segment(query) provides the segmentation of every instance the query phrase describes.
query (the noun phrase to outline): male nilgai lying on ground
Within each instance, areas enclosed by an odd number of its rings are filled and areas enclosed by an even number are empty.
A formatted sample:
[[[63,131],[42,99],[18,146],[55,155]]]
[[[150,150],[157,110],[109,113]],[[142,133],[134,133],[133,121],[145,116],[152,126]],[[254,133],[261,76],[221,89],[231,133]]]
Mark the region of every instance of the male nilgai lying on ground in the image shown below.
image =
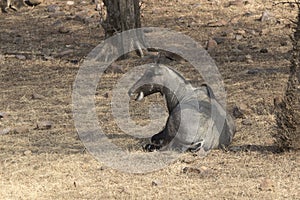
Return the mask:
[[[158,64],[154,64],[147,69],[143,75],[131,88],[128,92],[129,96],[136,96],[136,100],[139,101],[145,97],[154,93],[160,93],[165,97],[169,114],[167,122],[164,129],[160,132],[154,135],[151,139],[151,143],[145,146],[146,150],[151,151],[160,149],[161,150],[170,150],[183,151],[188,150],[197,151],[202,148],[206,151],[215,148],[227,146],[231,143],[235,133],[235,128],[233,120],[229,114],[228,115],[220,103],[216,100],[211,88],[208,85],[204,84],[199,88],[194,88],[176,71],[164,65]]]

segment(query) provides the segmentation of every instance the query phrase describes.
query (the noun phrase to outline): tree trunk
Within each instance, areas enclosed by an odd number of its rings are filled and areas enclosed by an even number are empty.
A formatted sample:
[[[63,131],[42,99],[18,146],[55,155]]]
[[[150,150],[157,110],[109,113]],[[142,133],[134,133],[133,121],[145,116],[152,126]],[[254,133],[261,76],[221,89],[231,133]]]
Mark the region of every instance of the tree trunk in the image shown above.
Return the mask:
[[[104,5],[106,8],[106,16],[101,23],[101,24],[105,31],[105,37],[107,38],[112,36],[117,33],[128,30],[132,29],[141,28],[140,9],[139,0],[103,0]],[[142,47],[144,46],[143,39],[143,33],[136,29],[136,33],[132,42],[132,44],[137,48],[137,52],[142,58],[143,54]]]
[[[141,27],[140,14],[139,0],[103,0],[107,12],[106,17],[102,24],[103,28],[104,28],[106,37],[111,37],[114,33],[128,30]]]
[[[298,11],[297,26],[293,38],[293,53],[291,59],[290,72],[288,81],[287,86],[283,100],[279,102],[275,100],[276,116],[278,131],[275,135],[276,142],[282,150],[291,149],[300,149],[300,87],[300,7],[298,7]]]

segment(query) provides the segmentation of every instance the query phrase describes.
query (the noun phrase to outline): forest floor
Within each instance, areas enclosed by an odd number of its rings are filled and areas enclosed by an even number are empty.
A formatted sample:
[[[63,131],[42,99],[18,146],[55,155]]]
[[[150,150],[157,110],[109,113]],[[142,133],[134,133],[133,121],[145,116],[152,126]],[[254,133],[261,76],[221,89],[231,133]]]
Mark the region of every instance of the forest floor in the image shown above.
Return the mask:
[[[0,161],[0,199],[210,199],[300,199],[300,171],[299,152],[290,152],[278,153],[272,136],[276,131],[276,126],[273,100],[283,96],[288,76],[292,46],[290,37],[293,33],[294,21],[297,15],[297,7],[287,4],[273,5],[273,1],[250,0],[246,1],[204,0],[200,1],[192,0],[173,1],[169,0],[149,0],[144,2],[142,8],[142,27],[161,27],[186,34],[205,47],[210,39],[208,52],[215,61],[222,76],[227,94],[227,108],[231,114],[235,105],[243,112],[244,117],[235,119],[237,131],[232,144],[227,150],[213,150],[204,158],[191,153],[184,153],[174,162],[157,171],[139,174],[128,173],[108,167],[86,150],[75,129],[72,108],[72,90],[76,75],[84,60],[85,56],[104,39],[104,32],[99,23],[99,14],[89,2],[75,0],[75,5],[67,5],[67,1],[48,1],[33,8],[24,6],[17,12],[10,10],[6,13],[0,13]],[[116,65],[122,68],[121,73],[108,72],[102,75],[95,97],[96,107],[99,123],[107,134],[111,134],[110,139],[130,152],[143,152],[139,141],[120,133],[111,111],[112,91],[118,80],[127,72],[141,64],[139,56],[132,56],[127,60],[118,61]],[[140,125],[149,124],[148,107],[155,102],[163,103],[162,98],[154,95],[139,103],[130,102],[131,117]],[[174,60],[168,63],[194,84],[201,84],[201,80],[187,62]]]

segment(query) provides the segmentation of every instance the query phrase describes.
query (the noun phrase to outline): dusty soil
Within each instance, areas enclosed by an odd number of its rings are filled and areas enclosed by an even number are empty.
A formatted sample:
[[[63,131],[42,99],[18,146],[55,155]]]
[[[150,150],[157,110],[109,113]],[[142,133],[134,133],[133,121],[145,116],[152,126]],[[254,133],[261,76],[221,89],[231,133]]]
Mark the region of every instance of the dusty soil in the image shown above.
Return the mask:
[[[94,5],[75,0],[75,5],[67,5],[65,1],[51,1],[32,8],[23,8],[16,12],[0,13],[0,76],[1,84],[0,113],[2,117],[0,121],[0,199],[203,199],[300,199],[300,171],[299,152],[276,153],[272,134],[276,132],[273,99],[282,96],[287,78],[291,45],[290,36],[296,15],[296,8],[288,4],[273,6],[271,2],[250,0],[245,3],[222,1],[197,1],[193,0],[175,1],[145,1],[143,5],[143,26],[152,26],[165,27],[187,34],[204,46],[211,37],[220,44],[211,46],[209,52],[216,62],[222,75],[226,87],[228,110],[232,113],[233,106],[238,106],[244,114],[244,118],[236,118],[237,133],[229,150],[214,150],[203,158],[188,152],[172,164],[158,171],[144,174],[130,174],[111,169],[95,159],[85,148],[78,136],[74,124],[72,110],[72,85],[78,70],[85,56],[104,39],[103,31],[98,22],[100,16],[94,9]],[[112,117],[110,105],[112,88],[122,74],[107,73],[103,77],[103,81],[96,94],[97,115],[104,128],[118,144],[122,144],[130,151],[141,151],[140,142],[126,137],[113,136],[120,131]],[[163,102],[157,95],[137,104],[132,102],[133,118],[140,124],[148,124],[148,116],[144,114],[148,104],[155,101]],[[194,82],[200,82],[187,63],[174,61],[170,64]],[[129,59],[118,63],[127,71],[140,63],[139,57],[134,56]],[[48,11],[49,5],[59,5],[61,10],[54,13]],[[267,10],[269,14],[261,20],[262,13]]]

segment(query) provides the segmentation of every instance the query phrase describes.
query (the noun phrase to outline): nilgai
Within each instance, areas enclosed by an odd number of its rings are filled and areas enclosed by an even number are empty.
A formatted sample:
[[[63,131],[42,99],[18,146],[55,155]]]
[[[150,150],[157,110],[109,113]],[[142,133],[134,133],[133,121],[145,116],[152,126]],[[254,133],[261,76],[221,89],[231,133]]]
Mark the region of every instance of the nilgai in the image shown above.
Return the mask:
[[[228,146],[231,143],[235,133],[235,126],[232,118],[214,96],[212,89],[208,85],[204,84],[199,88],[195,88],[182,77],[178,72],[171,68],[161,64],[153,64],[147,69],[139,80],[132,86],[128,92],[130,97],[136,97],[135,100],[140,101],[145,97],[154,93],[161,93],[165,98],[169,115],[164,129],[160,132],[151,137],[151,143],[144,147],[147,151],[162,150],[173,150],[181,152],[188,150],[195,151],[202,149],[206,151],[215,148],[220,148]]]

